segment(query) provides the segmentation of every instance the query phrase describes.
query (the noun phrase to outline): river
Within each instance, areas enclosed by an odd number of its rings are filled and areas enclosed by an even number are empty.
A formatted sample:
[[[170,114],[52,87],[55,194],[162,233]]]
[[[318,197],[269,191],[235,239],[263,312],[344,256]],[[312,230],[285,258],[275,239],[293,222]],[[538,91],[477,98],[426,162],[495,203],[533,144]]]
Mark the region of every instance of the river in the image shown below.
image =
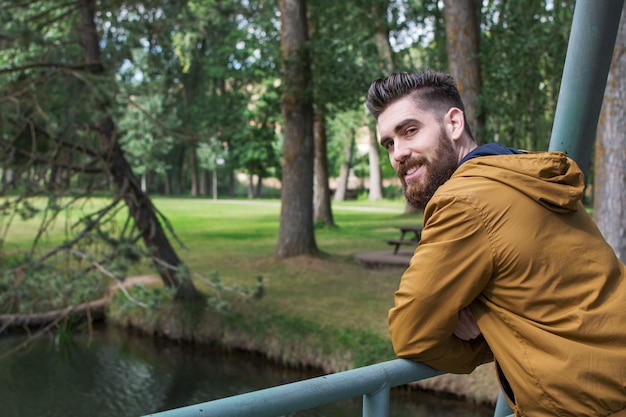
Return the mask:
[[[180,343],[144,336],[110,326],[99,326],[95,332],[72,335],[44,336],[11,354],[7,354],[26,340],[25,334],[0,335],[0,417],[135,417],[318,376],[317,371],[288,369],[249,353],[225,351],[221,349]],[[471,405],[464,402],[413,390],[393,389],[391,398],[390,417],[425,417],[429,416],[482,417],[493,416],[491,408]],[[304,417],[345,417],[362,415],[362,398],[357,398],[295,414]]]

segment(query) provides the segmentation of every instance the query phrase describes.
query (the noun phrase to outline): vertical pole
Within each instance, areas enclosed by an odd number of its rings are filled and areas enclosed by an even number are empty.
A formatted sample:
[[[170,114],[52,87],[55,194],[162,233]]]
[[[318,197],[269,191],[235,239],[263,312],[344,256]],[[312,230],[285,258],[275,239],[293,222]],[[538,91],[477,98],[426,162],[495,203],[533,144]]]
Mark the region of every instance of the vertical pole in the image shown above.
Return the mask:
[[[363,395],[363,408],[362,417],[389,417],[390,393],[390,388],[387,384],[386,386],[373,393]]]
[[[500,390],[496,404],[494,413],[494,417],[506,417],[513,416],[514,412],[508,404],[502,391]]]
[[[592,150],[614,47],[624,0],[576,0],[571,31],[550,143],[549,151],[563,151],[575,160],[585,174],[590,164]]]

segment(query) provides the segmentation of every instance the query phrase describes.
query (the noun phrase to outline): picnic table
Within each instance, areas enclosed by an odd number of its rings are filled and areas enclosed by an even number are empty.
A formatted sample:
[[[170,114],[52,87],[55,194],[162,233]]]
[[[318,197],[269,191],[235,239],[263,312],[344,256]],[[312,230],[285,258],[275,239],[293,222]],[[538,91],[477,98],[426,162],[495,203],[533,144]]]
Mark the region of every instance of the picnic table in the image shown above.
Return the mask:
[[[397,226],[400,231],[400,239],[390,239],[385,241],[394,247],[393,253],[397,255],[400,246],[405,245],[409,245],[415,247],[418,245],[421,238],[422,226]]]

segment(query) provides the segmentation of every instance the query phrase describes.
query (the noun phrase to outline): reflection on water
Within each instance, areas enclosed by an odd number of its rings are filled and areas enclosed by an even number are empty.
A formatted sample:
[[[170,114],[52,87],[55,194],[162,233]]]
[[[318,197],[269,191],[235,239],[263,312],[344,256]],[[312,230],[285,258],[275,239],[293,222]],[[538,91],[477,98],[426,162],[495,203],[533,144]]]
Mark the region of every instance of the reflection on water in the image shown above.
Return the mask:
[[[270,363],[259,356],[183,344],[140,336],[108,326],[96,331],[90,341],[87,335],[76,336],[71,342],[56,344],[52,337],[41,338],[26,349],[0,359],[0,417],[62,417],[137,416],[198,403],[313,377],[321,375],[313,371],[292,370]],[[429,416],[484,417],[494,415],[492,410],[413,391],[392,390],[391,417],[422,417]],[[361,416],[361,397],[295,414],[304,417],[328,417]],[[25,340],[23,335],[0,336],[0,356]]]

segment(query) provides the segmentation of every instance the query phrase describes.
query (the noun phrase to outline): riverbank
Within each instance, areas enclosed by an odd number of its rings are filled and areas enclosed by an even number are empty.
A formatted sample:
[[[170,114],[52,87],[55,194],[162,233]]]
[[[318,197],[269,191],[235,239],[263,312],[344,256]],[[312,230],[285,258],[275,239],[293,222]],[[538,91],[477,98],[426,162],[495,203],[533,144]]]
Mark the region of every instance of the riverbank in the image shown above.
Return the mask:
[[[258,353],[277,363],[290,367],[318,369],[325,373],[334,373],[395,358],[386,329],[386,317],[371,318],[368,311],[362,311],[361,316],[350,321],[328,320],[328,316],[335,316],[327,308],[342,309],[341,302],[345,303],[351,298],[344,295],[350,290],[350,286],[331,288],[325,301],[318,298],[300,298],[300,303],[308,304],[307,310],[323,312],[318,315],[305,315],[278,302],[271,283],[267,282],[264,297],[260,299],[246,299],[230,294],[226,296],[229,306],[227,311],[219,313],[209,304],[182,305],[165,301],[156,308],[148,309],[131,304],[119,293],[109,308],[107,319],[110,323],[139,330],[145,333],[174,340],[218,346],[227,349],[248,351]],[[494,405],[499,391],[492,363],[478,368],[470,375],[443,375],[412,384],[411,388],[421,389],[465,399],[468,403]],[[281,261],[288,264],[295,263],[318,269],[343,267],[357,270],[363,268],[346,258],[324,259],[312,257],[301,257],[296,260]],[[162,286],[156,278],[151,286],[157,289]],[[393,268],[387,272],[399,274],[401,270]],[[368,270],[362,269],[363,278],[367,279]],[[323,279],[318,285],[330,287]],[[359,324],[375,322],[375,326]]]

